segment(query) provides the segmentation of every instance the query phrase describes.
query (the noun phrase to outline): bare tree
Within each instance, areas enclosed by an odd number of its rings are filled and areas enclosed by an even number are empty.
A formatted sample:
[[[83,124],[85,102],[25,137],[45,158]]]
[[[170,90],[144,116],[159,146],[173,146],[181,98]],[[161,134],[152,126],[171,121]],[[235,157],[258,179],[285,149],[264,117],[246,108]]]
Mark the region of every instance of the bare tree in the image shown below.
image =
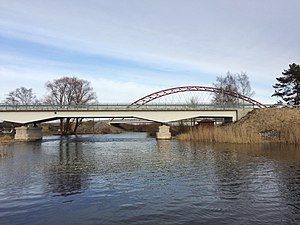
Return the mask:
[[[186,101],[187,105],[192,108],[196,108],[200,103],[199,99],[195,96],[192,96],[191,98]]]
[[[239,73],[241,74],[237,73],[236,75],[238,87],[238,93],[248,97],[252,97],[255,93],[256,92],[252,91],[251,85],[250,83],[249,76],[244,72]]]
[[[46,87],[49,92],[50,92],[49,95],[46,96],[46,103],[51,104],[66,105],[70,105],[71,103],[70,98],[68,97],[70,94],[70,86],[69,77],[62,77],[64,78],[57,79],[52,82],[48,81],[46,84]]]
[[[223,91],[229,92],[233,92],[238,94],[243,95],[250,97],[254,95],[254,93],[251,88],[250,81],[248,75],[244,72],[233,74],[229,72],[228,71],[225,77],[219,76],[218,75],[216,83],[213,83],[213,86],[217,88],[221,89],[221,91],[214,94],[212,101],[212,103],[216,104],[233,105],[238,104],[240,103],[240,99],[229,95],[224,94]]]
[[[9,93],[6,98],[5,103],[8,104],[15,104],[13,105],[19,104],[24,105],[37,104],[38,102],[38,100],[36,96],[33,92],[31,88],[29,89],[28,89],[24,87],[19,87],[21,88],[18,88],[13,91],[9,92]]]
[[[217,83],[213,83],[213,86],[219,89],[230,92],[238,92],[237,80],[235,74],[232,74],[229,72],[228,71],[225,77],[219,76],[217,77],[216,82]],[[239,102],[238,101],[235,97],[228,95],[226,95],[222,92],[215,92],[212,101],[215,104],[222,104],[227,105],[236,104]]]
[[[89,81],[77,78],[78,77],[63,77],[52,82],[47,81],[46,86],[47,90],[50,92],[46,98],[46,103],[51,104],[57,104],[62,106],[65,105],[83,105],[95,103],[97,100],[96,95]],[[63,120],[61,120],[61,131],[66,133],[70,133],[70,121],[69,117],[66,121],[65,126],[63,126]],[[76,118],[73,132],[76,133],[78,127],[82,120],[77,118]]]
[[[83,105],[93,103],[95,103],[97,98],[96,99],[96,95],[91,86],[90,82],[85,80],[81,80],[75,77],[72,77],[70,80],[70,86],[71,90],[69,91],[70,93],[70,97],[71,103],[78,105]]]
[[[57,79],[52,82],[47,81],[46,86],[47,90],[51,93],[46,97],[46,102],[49,103],[63,105],[72,105],[70,104],[79,105],[90,104],[96,102],[96,95],[89,81],[77,78],[78,77],[62,77],[64,78]]]

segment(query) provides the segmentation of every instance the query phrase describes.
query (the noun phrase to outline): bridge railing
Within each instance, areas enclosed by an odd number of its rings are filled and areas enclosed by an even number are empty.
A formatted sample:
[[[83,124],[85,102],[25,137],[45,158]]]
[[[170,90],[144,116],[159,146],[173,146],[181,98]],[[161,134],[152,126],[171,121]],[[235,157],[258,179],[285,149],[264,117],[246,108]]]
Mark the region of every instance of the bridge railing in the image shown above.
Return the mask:
[[[22,110],[50,110],[48,111],[57,110],[89,110],[108,109],[114,109],[127,108],[128,106],[128,104],[107,104],[87,105],[46,105],[42,104],[30,105],[6,105],[2,104],[4,105],[0,105],[0,110],[7,110],[5,111],[12,110],[17,110],[15,111]]]
[[[95,110],[116,109],[114,110],[123,109],[125,110],[136,109],[137,107],[132,107],[128,104],[120,103],[122,104],[108,104],[86,105],[42,105],[38,104],[34,105],[14,105],[0,104],[0,111],[15,111],[34,110],[47,111],[58,110],[56,111],[63,110]],[[233,105],[227,105],[205,104],[197,104],[193,105],[189,104],[148,104],[139,106],[138,109],[195,109],[207,109],[212,108],[216,109],[218,108],[222,109],[235,108],[255,108],[255,106],[251,104]]]

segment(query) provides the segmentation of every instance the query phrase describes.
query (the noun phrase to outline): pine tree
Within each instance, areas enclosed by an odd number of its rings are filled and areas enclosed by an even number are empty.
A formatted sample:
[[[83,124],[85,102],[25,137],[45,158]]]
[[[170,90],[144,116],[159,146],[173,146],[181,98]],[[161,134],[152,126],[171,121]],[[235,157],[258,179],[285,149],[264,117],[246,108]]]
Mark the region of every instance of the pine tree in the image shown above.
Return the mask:
[[[299,105],[300,103],[300,66],[295,63],[289,65],[289,69],[283,71],[281,75],[284,75],[275,79],[279,82],[272,87],[275,88],[275,93],[271,96],[273,97],[274,96],[282,98],[286,103],[295,105]]]

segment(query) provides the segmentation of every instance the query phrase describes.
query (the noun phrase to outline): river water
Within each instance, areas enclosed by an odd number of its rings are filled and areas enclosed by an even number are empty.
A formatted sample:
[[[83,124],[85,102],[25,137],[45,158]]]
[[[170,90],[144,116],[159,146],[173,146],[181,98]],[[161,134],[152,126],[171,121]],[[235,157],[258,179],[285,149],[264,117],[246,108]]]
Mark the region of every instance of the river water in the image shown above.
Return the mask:
[[[41,142],[23,143],[15,143],[7,145],[0,145],[0,224],[31,224],[136,224],[300,224],[300,150],[293,146],[263,145],[209,145],[175,141],[159,141],[148,137],[143,133],[122,133],[124,134],[88,135],[64,137],[45,137]]]

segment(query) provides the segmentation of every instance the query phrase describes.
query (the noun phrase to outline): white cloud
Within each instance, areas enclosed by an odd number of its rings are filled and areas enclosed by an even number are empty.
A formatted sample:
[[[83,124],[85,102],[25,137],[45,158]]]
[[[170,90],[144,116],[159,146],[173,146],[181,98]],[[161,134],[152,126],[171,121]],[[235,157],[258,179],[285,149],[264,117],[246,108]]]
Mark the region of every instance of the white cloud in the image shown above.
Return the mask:
[[[110,101],[118,99],[111,90],[116,91],[116,95],[125,100],[146,90],[150,91],[160,87],[190,84],[209,84],[214,80],[215,76],[224,74],[229,70],[233,72],[246,71],[249,75],[258,98],[267,100],[265,90],[272,92],[274,77],[279,75],[292,62],[300,63],[299,39],[300,31],[298,27],[300,5],[299,1],[293,0],[263,1],[247,1],[231,0],[225,1],[169,0],[161,1],[157,0],[145,1],[136,0],[124,1],[113,0],[109,1],[102,0],[78,1],[44,1],[30,0],[26,1],[8,0],[0,0],[0,36],[39,43],[49,47],[53,46],[70,51],[74,51],[84,54],[99,54],[118,59],[127,59],[146,65],[150,68],[158,68],[157,72],[144,69],[110,66],[100,66],[77,62],[61,62],[44,58],[37,59],[30,56],[24,56],[17,52],[5,53],[0,54],[0,74],[6,83],[10,83],[13,77],[18,77],[18,84],[32,79],[34,84],[43,83],[46,77],[53,80],[56,76],[72,74],[86,76],[99,85],[104,82],[108,85],[98,90],[105,90],[105,100]],[[13,86],[1,83],[1,93]],[[178,71],[182,71],[181,78]],[[26,78],[22,75],[18,73],[26,74]]]

